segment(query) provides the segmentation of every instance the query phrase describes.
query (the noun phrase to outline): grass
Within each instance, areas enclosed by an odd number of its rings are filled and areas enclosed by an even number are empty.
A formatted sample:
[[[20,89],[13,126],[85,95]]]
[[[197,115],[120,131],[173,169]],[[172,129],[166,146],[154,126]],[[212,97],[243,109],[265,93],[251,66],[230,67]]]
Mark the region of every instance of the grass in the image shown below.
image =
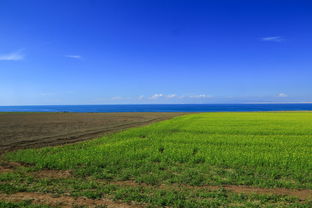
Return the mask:
[[[32,165],[32,169],[38,170],[45,169],[72,170],[75,180],[66,179],[45,181],[41,179],[24,177],[16,173],[4,175],[0,179],[7,182],[1,184],[0,191],[11,193],[19,190],[52,192],[55,190],[69,192],[75,195],[82,195],[91,198],[99,198],[105,193],[117,200],[134,201],[152,206],[193,207],[237,207],[243,203],[243,207],[286,207],[308,207],[312,204],[300,204],[297,200],[274,196],[248,195],[231,193],[221,190],[209,191],[180,189],[178,193],[172,189],[160,189],[154,185],[165,184],[169,187],[173,184],[198,186],[209,185],[244,185],[271,188],[275,187],[312,189],[312,112],[254,112],[252,113],[211,113],[193,114],[177,117],[173,119],[152,124],[148,126],[130,129],[95,140],[65,146],[23,150],[9,153],[4,156],[6,160],[26,163]],[[146,184],[153,185],[148,187],[130,187],[95,183],[96,180],[111,181],[121,181],[130,180]]]
[[[53,194],[55,197],[70,193],[71,197],[86,197],[92,199],[99,199],[103,197],[126,202],[134,202],[145,205],[145,207],[162,207],[197,208],[208,207],[212,208],[223,207],[227,207],[231,208],[238,207],[248,207],[252,208],[265,207],[277,207],[309,208],[312,206],[312,202],[303,202],[293,197],[270,195],[248,194],[239,194],[228,191],[221,188],[217,190],[210,190],[209,188],[197,189],[171,186],[165,188],[161,188],[157,186],[139,186],[135,187],[123,185],[116,185],[108,183],[104,180],[103,182],[80,178],[60,179],[51,179],[41,178],[9,173],[12,175],[6,178],[6,182],[10,185],[10,189],[7,189],[8,193],[20,192],[22,190],[28,192],[37,192]]]
[[[15,202],[17,203],[11,202],[1,202],[0,200],[0,207],[3,208],[52,208],[51,206],[41,205],[35,205],[30,202],[32,201]]]

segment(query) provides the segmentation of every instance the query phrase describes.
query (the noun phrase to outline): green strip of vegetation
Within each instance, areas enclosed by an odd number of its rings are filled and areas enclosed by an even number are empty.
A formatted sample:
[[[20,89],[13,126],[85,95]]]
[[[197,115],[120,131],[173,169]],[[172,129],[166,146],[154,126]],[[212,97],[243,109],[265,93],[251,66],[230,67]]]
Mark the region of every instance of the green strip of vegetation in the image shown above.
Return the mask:
[[[312,206],[312,202],[308,201],[304,202],[294,197],[270,195],[250,194],[241,194],[233,193],[222,188],[216,190],[212,190],[208,188],[201,188],[201,189],[170,186],[163,188],[156,186],[135,186],[111,184],[106,181],[94,180],[94,178],[73,178],[61,179],[41,178],[30,176],[21,172],[19,173],[12,173],[0,174],[2,182],[7,182],[0,186],[0,192],[11,194],[18,192],[32,192],[49,193],[56,197],[68,193],[73,197],[86,197],[91,199],[110,198],[114,200],[126,202],[134,202],[145,205],[147,207],[179,207],[181,208],[224,207],[297,207],[308,208]]]

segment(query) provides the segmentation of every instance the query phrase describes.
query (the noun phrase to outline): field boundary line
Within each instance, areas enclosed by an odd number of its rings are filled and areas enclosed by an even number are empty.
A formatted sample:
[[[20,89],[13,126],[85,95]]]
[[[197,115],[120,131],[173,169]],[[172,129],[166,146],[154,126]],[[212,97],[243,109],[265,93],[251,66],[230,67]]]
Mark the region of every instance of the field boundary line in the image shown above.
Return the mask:
[[[312,190],[310,189],[299,189],[277,188],[263,188],[250,186],[240,185],[211,185],[195,186],[183,184],[174,184],[166,185],[168,184],[155,185],[151,185],[143,183],[137,183],[134,181],[112,181],[98,180],[99,182],[101,181],[116,185],[124,185],[137,187],[141,186],[146,187],[158,187],[161,189],[176,188],[201,189],[206,189],[215,190],[224,189],[235,193],[256,194],[263,194],[280,195],[291,196],[299,198],[301,200],[312,200]]]
[[[114,201],[110,199],[105,198],[97,199],[91,199],[84,197],[59,196],[50,194],[46,194],[31,192],[17,192],[19,193],[10,194],[6,194],[0,193],[0,199],[1,201],[12,202],[17,202],[31,200],[34,204],[38,204],[56,206],[66,208],[70,208],[74,206],[74,205],[92,207],[101,206],[106,206],[109,208],[140,208],[144,207],[140,205],[130,204]]]

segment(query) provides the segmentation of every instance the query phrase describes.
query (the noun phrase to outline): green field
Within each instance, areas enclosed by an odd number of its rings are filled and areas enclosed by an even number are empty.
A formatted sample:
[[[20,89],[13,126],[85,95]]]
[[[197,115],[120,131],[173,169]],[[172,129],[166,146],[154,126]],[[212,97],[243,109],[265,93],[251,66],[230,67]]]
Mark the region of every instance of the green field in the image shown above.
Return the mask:
[[[312,112],[254,112],[252,113],[206,113],[185,115],[143,127],[130,129],[98,139],[71,145],[23,150],[6,154],[4,158],[8,161],[20,162],[29,165],[12,173],[1,174],[0,192],[11,193],[25,191],[60,194],[69,193],[73,196],[85,196],[91,198],[99,198],[103,197],[155,207],[167,206],[172,207],[311,207],[312,203],[308,200],[300,200],[295,197],[274,195],[235,193],[221,187],[228,185],[241,185],[250,187],[298,189],[312,190]],[[62,178],[57,179],[37,178],[28,174],[43,169],[71,170],[72,176],[66,179]],[[209,186],[220,187],[213,189]],[[138,185],[129,185],[131,182]]]

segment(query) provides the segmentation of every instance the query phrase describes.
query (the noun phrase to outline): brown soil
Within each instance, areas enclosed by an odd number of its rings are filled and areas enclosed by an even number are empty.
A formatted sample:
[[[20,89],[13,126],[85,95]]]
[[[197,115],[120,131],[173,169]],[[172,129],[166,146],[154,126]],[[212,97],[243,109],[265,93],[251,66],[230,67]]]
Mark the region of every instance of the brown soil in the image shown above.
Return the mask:
[[[13,202],[17,202],[21,201],[30,200],[35,204],[41,204],[66,208],[70,208],[76,206],[86,206],[92,208],[90,207],[102,206],[106,206],[109,208],[138,208],[142,207],[142,206],[123,203],[113,201],[109,199],[99,199],[95,200],[82,197],[74,198],[75,197],[65,196],[54,196],[50,194],[45,194],[26,192],[19,192],[21,193],[9,194],[11,195],[5,194],[1,194],[0,192],[0,201]]]
[[[41,178],[67,178],[71,176],[71,171],[67,170],[52,170],[45,169],[41,170],[31,173],[31,175]],[[14,172],[18,167],[24,167],[20,163],[3,161],[0,161],[0,173]]]
[[[13,172],[14,170],[13,169],[0,166],[0,173],[4,173]]]
[[[127,128],[145,125],[150,123],[167,119],[184,114],[185,113],[141,113],[136,113],[0,113],[0,153],[12,150],[33,147],[40,147],[54,145],[66,144],[98,137],[108,133],[119,131]]]
[[[23,165],[20,164],[15,162],[9,162],[0,160],[0,173],[10,172],[14,172],[14,169]]]
[[[39,171],[34,174],[36,177],[45,178],[67,178],[71,176],[71,172],[67,170],[66,171],[62,170],[42,170],[40,171]]]

